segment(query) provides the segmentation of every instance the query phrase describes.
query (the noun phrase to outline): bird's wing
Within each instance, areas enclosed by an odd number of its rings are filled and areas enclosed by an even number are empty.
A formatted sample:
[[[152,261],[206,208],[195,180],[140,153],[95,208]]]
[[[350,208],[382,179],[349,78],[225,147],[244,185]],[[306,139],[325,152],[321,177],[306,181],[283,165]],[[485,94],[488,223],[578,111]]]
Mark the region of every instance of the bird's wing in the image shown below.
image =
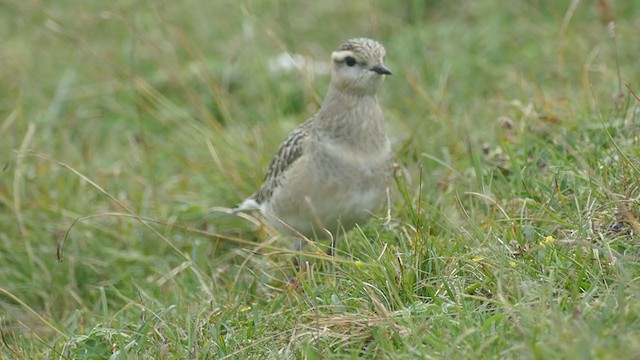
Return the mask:
[[[282,143],[270,165],[266,174],[262,185],[259,190],[247,199],[243,204],[247,202],[261,204],[271,196],[275,188],[279,186],[282,176],[293,163],[300,158],[303,153],[304,145],[308,138],[308,125],[311,119],[304,123],[289,134],[285,141]]]

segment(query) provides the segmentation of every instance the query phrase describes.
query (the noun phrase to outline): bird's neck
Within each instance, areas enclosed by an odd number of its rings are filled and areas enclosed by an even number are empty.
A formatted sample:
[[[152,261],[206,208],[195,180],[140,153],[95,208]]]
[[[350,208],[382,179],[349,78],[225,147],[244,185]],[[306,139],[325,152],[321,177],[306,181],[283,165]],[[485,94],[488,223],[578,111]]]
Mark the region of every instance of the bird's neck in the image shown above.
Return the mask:
[[[371,106],[377,107],[377,98],[375,92],[367,93],[345,90],[332,85],[328,91],[322,106],[323,109],[330,109],[334,108],[341,109],[351,109],[360,106],[372,107]]]
[[[335,141],[351,144],[360,144],[359,146],[370,143],[374,145],[386,139],[386,127],[381,109],[378,104],[377,98],[374,92],[367,94],[346,92],[332,86],[329,90],[321,108],[318,114],[318,121],[315,125],[323,132],[330,135]]]

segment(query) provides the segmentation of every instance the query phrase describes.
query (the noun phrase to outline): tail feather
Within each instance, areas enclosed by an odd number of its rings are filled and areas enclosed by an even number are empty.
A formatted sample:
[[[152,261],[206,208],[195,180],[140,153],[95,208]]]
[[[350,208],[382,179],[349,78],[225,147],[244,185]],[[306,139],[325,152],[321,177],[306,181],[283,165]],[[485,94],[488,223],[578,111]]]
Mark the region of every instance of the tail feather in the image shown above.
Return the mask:
[[[254,210],[260,210],[261,206],[261,204],[256,201],[253,197],[248,197],[250,198],[245,199],[242,203],[233,208],[233,212],[249,211]]]

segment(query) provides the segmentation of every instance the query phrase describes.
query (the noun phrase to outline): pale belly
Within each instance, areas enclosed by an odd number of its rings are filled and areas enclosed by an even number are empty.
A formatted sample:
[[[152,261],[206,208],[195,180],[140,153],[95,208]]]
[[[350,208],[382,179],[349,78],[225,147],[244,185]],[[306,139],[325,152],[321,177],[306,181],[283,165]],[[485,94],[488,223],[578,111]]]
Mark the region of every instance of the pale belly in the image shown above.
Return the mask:
[[[349,230],[356,224],[363,224],[378,210],[384,205],[388,188],[392,178],[392,162],[390,157],[378,158],[372,161],[339,161],[331,160],[329,165],[309,162],[301,165],[305,171],[296,171],[297,176],[287,178],[279,189],[274,192],[272,199],[262,210],[263,214],[278,230],[294,234],[298,232],[310,238],[327,238],[326,230],[336,236],[342,229]],[[321,162],[326,159],[316,159]]]

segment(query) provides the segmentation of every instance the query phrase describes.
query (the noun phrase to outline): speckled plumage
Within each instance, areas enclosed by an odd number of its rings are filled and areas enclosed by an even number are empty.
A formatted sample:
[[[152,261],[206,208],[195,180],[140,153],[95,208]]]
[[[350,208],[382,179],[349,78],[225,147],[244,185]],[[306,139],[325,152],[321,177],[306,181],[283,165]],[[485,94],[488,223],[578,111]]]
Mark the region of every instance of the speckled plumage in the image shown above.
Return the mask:
[[[239,205],[238,210],[259,209],[265,218],[281,231],[291,233],[300,233],[311,238],[324,235],[322,230],[327,230],[334,234],[341,228],[348,229],[359,223],[363,223],[384,204],[387,189],[391,182],[393,167],[393,158],[382,112],[375,95],[385,75],[392,74],[384,65],[385,48],[374,40],[358,38],[348,40],[337,48],[332,55],[333,67],[331,84],[324,102],[318,112],[290,133],[277,152],[258,191]]]

